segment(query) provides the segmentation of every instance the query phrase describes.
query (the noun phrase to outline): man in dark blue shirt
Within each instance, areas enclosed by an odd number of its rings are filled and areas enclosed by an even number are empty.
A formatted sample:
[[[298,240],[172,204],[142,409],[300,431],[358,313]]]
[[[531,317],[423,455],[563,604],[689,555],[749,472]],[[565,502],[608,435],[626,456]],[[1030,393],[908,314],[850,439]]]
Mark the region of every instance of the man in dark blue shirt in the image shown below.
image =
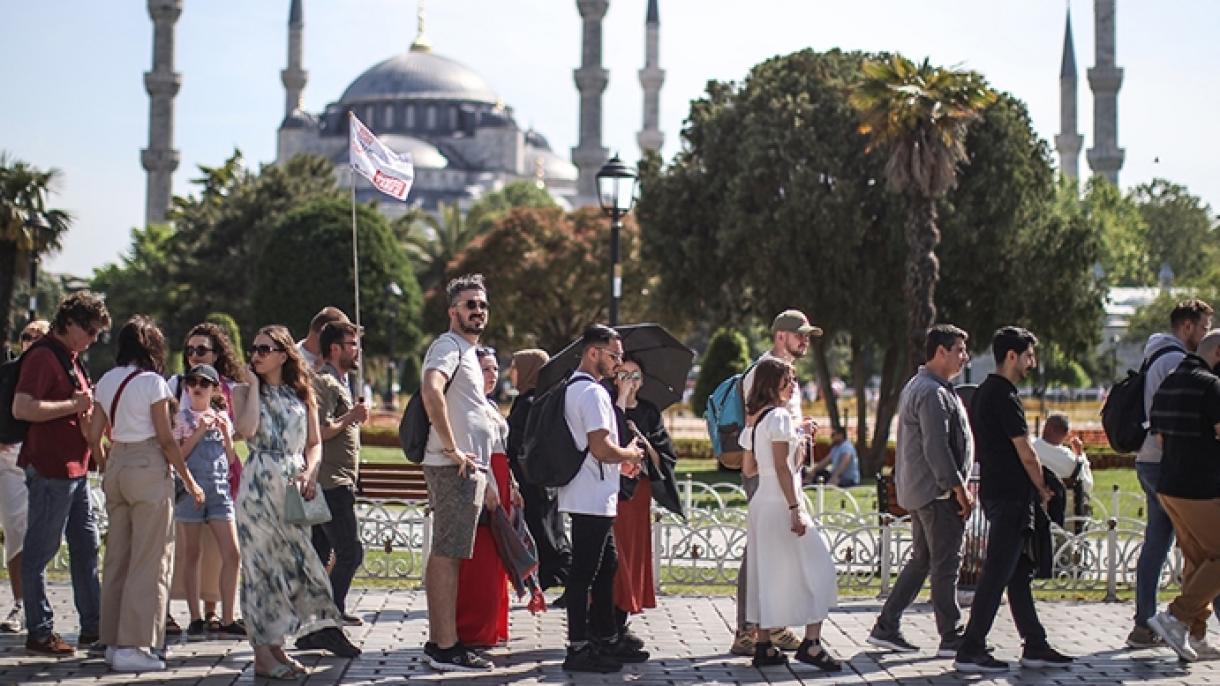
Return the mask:
[[[977,388],[972,401],[971,421],[981,475],[980,499],[990,526],[982,575],[973,600],[970,619],[954,663],[958,672],[1006,672],[1008,664],[995,658],[986,650],[986,642],[1003,594],[1006,589],[1013,618],[1024,643],[1021,665],[1025,667],[1069,666],[1073,660],[1050,647],[1035,608],[1031,587],[1035,564],[1027,549],[1034,525],[1034,507],[1044,507],[1052,493],[1044,481],[1042,468],[1029,437],[1024,409],[1017,386],[1036,367],[1035,347],[1038,340],[1029,331],[1015,327],[1003,327],[996,332],[992,346],[997,369]]]

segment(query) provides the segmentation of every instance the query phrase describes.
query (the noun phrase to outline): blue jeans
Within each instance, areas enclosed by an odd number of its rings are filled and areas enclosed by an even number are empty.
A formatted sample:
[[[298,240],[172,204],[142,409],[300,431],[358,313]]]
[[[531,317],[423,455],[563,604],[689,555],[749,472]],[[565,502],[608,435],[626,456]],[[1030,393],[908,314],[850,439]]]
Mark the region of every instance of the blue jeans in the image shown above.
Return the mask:
[[[97,525],[90,501],[87,478],[61,479],[44,477],[32,468],[26,467],[26,476],[29,498],[29,519],[24,545],[22,565],[23,601],[29,638],[42,641],[53,633],[53,612],[46,595],[45,569],[58,552],[61,540],[66,536],[69,552],[74,601],[80,620],[80,634],[97,635],[100,615],[100,589],[98,571],[99,538]]]
[[[1160,503],[1156,488],[1160,477],[1161,463],[1137,462],[1136,469],[1139,482],[1145,494],[1147,519],[1143,543],[1137,564],[1136,587],[1136,607],[1135,626],[1147,627],[1147,621],[1156,613],[1158,588],[1161,573],[1174,540],[1174,531],[1172,522]],[[1220,612],[1220,598],[1216,598],[1214,606],[1216,612]]]

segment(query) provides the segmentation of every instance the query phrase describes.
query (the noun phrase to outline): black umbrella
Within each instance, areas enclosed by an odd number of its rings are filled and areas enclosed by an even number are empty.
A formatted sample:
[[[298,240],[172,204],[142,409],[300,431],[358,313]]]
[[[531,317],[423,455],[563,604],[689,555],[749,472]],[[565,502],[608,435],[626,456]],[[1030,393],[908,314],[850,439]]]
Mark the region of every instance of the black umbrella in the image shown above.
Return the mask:
[[[640,398],[647,400],[661,410],[681,400],[688,375],[693,364],[695,353],[675,338],[659,324],[646,324],[621,325],[615,328],[622,337],[624,351],[639,361],[644,370],[643,384],[638,394]],[[572,342],[548,361],[540,370],[537,384],[539,389],[547,389],[566,377],[579,366],[581,353],[578,340]]]

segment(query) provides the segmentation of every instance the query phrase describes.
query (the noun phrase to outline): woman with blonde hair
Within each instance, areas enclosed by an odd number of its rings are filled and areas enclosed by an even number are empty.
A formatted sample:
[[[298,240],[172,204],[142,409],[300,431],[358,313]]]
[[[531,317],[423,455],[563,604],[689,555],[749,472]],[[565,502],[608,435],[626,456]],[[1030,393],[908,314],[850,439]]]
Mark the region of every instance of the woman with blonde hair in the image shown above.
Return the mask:
[[[236,503],[236,520],[241,553],[241,603],[248,636],[255,652],[256,676],[289,680],[307,673],[302,665],[285,654],[283,647],[288,635],[300,635],[295,644],[298,649],[323,649],[343,657],[354,657],[360,653],[341,630],[342,618],[333,600],[330,581],[313,547],[309,527],[285,522],[285,500],[289,488],[298,488],[303,499],[310,500],[319,496],[316,481],[321,455],[319,423],[310,375],[287,328],[280,325],[261,328],[249,348],[250,365],[242,370],[245,384],[235,395],[238,433],[247,437],[249,453]]]

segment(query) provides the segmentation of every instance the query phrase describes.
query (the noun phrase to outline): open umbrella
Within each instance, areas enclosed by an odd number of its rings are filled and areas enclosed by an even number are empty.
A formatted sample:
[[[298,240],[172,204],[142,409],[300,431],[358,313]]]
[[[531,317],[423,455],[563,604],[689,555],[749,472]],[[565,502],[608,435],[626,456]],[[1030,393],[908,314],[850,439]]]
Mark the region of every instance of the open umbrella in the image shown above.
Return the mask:
[[[694,361],[695,353],[658,324],[645,323],[618,326],[614,328],[622,337],[624,351],[639,361],[644,370],[644,380],[638,396],[654,404],[661,411],[681,399],[689,373]],[[566,377],[579,366],[581,352],[578,339],[552,357],[539,371],[538,389],[547,389]]]

